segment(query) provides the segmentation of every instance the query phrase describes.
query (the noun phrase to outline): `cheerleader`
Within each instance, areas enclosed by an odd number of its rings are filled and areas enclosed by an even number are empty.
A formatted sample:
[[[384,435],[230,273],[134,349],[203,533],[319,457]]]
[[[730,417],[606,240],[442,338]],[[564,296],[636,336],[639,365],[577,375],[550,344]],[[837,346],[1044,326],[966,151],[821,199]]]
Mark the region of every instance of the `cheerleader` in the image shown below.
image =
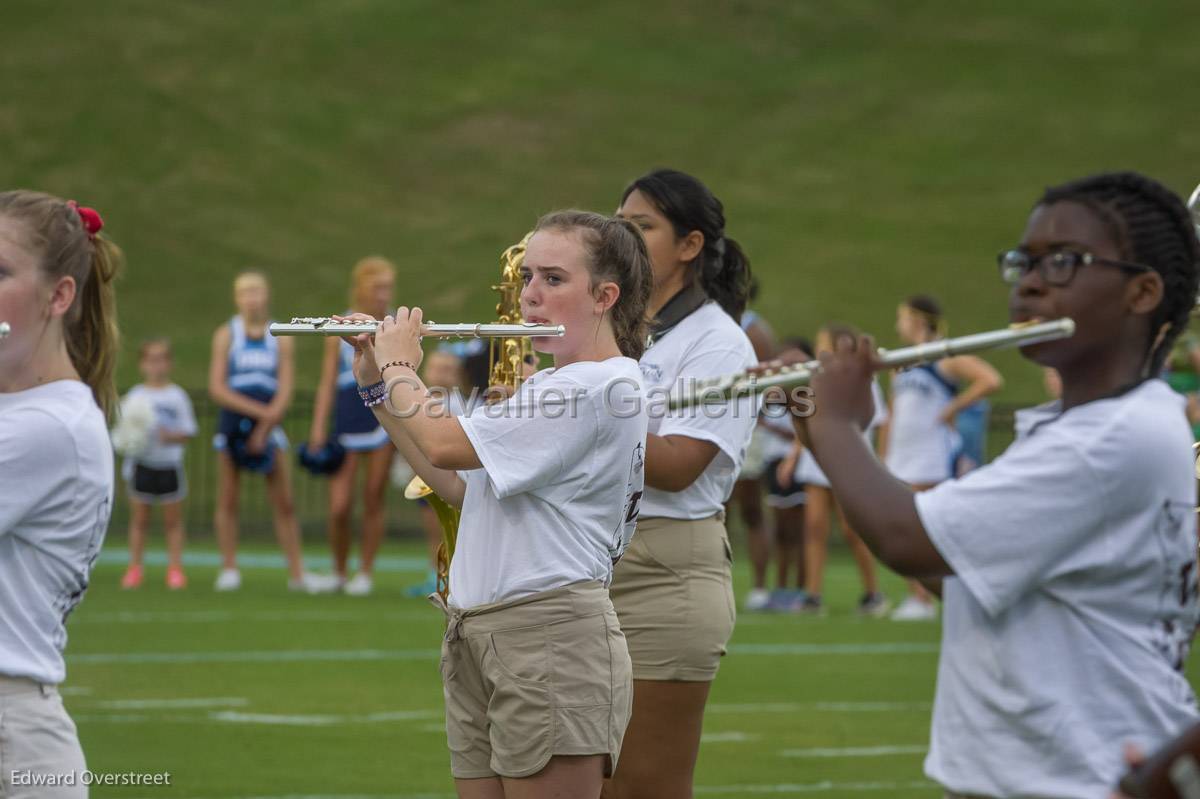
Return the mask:
[[[765,432],[764,458],[767,489],[766,503],[772,510],[774,526],[774,549],[776,560],[776,587],[768,596],[767,601],[760,609],[776,611],[790,611],[803,601],[805,574],[804,532],[805,526],[806,485],[795,479],[796,460],[791,457],[795,436],[790,417],[785,406],[766,402],[757,426]],[[809,361],[815,357],[811,343],[805,338],[797,337],[785,341],[778,357],[793,360]]]
[[[385,491],[395,449],[372,413],[363,406],[352,369],[353,347],[339,338],[325,340],[321,374],[316,394],[307,448],[310,454],[315,455],[327,447],[331,439],[328,430],[328,420],[332,410],[334,417],[333,441],[344,455],[340,465],[329,478],[329,541],[332,549],[334,579],[347,595],[366,596],[373,590],[373,565],[385,532]],[[381,257],[370,257],[357,262],[352,273],[351,312],[361,312],[380,319],[390,306],[395,279],[395,269],[391,263]],[[358,574],[347,580],[347,566],[351,541],[353,495],[360,464],[364,473],[362,539]]]
[[[615,571],[611,593],[633,660],[634,708],[621,763],[605,795],[616,797],[670,797],[690,795],[705,704],[734,625],[735,607],[732,586],[732,552],[726,529],[724,508],[745,455],[758,412],[756,401],[746,398],[717,413],[690,411],[652,414],[647,442],[646,479],[638,535]],[[618,215],[635,223],[643,231],[654,269],[652,342],[639,361],[647,390],[658,396],[675,389],[679,383],[737,371],[757,363],[752,345],[737,323],[746,305],[750,271],[748,260],[737,243],[726,235],[722,203],[697,178],[672,170],[656,170],[636,180],[625,190]]]
[[[653,279],[645,244],[632,224],[590,213],[566,210],[542,217],[528,243],[522,269],[521,315],[530,323],[564,325],[565,336],[532,340],[536,348],[554,356],[554,367],[531,375],[512,398],[461,417],[450,416],[419,379],[421,310],[402,307],[383,321],[372,344],[369,336],[356,337],[355,371],[366,399],[406,460],[443,499],[462,508],[456,550],[450,566],[448,603],[440,603],[449,618],[441,662],[451,767],[460,797],[599,797],[603,778],[616,768],[632,699],[629,653],[607,590],[614,566],[632,537],[643,485],[647,410],[636,359],[645,345],[645,308]]]
[[[266,276],[253,270],[238,275],[234,282],[234,301],[238,312],[213,334],[208,382],[209,396],[221,408],[213,444],[218,453],[218,497],[215,521],[222,566],[215,583],[216,591],[232,591],[241,588],[241,576],[236,563],[240,470],[246,470],[266,475],[268,497],[273,510],[276,537],[287,559],[289,574],[288,588],[311,593],[333,591],[336,585],[329,576],[308,574],[303,570],[299,525],[294,511],[287,458],[276,455],[288,449],[287,439],[279,425],[289,405],[293,387],[293,341],[287,337],[277,339],[267,333],[269,288]]]
[[[1196,301],[1200,245],[1184,202],[1162,185],[1137,173],[1109,173],[1048,189],[1034,207],[1019,245],[999,256],[1000,277],[1011,286],[1008,311],[1013,322],[1069,317],[1077,327],[1072,338],[1022,347],[1024,357],[1059,371],[1062,399],[1018,415],[1018,438],[999,458],[963,477],[918,493],[879,464],[860,439],[857,426],[869,411],[874,345],[868,338],[842,344],[812,381],[818,412],[797,422],[798,434],[806,436],[854,527],[885,564],[905,576],[944,583],[942,641],[926,774],[954,797],[1049,797],[1086,799],[1107,795],[1125,769],[1121,749],[1126,742],[1151,752],[1198,718],[1194,694],[1182,670],[1197,621],[1196,486],[1184,401],[1156,376]]]
[[[101,232],[103,224],[98,212],[48,195],[25,191],[0,192],[0,320],[9,324],[11,333],[0,341],[0,716],[0,795],[76,799],[87,797],[85,760],[73,721],[65,710],[57,687],[65,678],[66,619],[83,598],[110,519],[114,487],[113,455],[106,424],[116,402],[113,370],[118,347],[113,284],[120,252]],[[70,776],[71,783],[26,790],[12,785],[11,775],[28,773],[38,786]]]
[[[184,390],[170,381],[172,355],[170,342],[165,338],[146,340],[139,350],[139,366],[144,382],[131,389],[122,400],[122,407],[129,407],[134,403],[146,403],[153,415],[149,446],[134,457],[126,457],[122,467],[122,476],[128,488],[130,504],[129,545],[130,562],[121,581],[121,587],[127,590],[139,588],[143,579],[143,557],[146,529],[152,507],[161,507],[167,547],[168,563],[165,581],[169,590],[181,590],[188,584],[182,563],[184,536],[182,504],[188,492],[184,467],[184,446],[198,431],[191,401]]]
[[[791,608],[775,605],[775,610],[790,610],[809,615],[823,616],[827,612],[823,597],[823,581],[833,514],[837,515],[840,528],[849,545],[864,589],[857,606],[859,615],[874,617],[884,616],[889,609],[888,601],[880,589],[875,561],[869,550],[848,523],[832,492],[828,479],[808,449],[797,441],[789,458],[779,469],[785,473],[790,465],[794,467],[794,483],[805,487],[804,526],[804,592],[793,601]],[[842,338],[855,338],[858,334],[852,327],[835,323],[823,327],[816,336],[817,354],[833,352],[834,342]],[[878,382],[872,382],[872,390],[875,412],[863,435],[870,446],[876,430],[887,421],[887,407]]]
[[[885,436],[885,462],[891,473],[917,490],[925,490],[956,475],[956,463],[964,443],[955,423],[960,412],[999,390],[1004,385],[1001,375],[983,359],[972,355],[961,355],[899,371],[893,376],[891,384],[891,413]],[[944,335],[945,326],[941,306],[928,295],[913,295],[897,308],[896,333],[905,344],[914,345],[936,340]],[[936,618],[937,610],[932,597],[917,581],[908,581],[909,593],[892,614],[893,621],[920,621]]]

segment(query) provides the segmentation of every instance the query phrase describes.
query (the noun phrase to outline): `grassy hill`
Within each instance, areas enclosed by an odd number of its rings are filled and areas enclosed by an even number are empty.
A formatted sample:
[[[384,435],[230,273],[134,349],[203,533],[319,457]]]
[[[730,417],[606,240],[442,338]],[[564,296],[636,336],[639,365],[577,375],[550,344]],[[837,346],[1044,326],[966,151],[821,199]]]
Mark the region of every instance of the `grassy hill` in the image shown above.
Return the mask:
[[[952,334],[1003,325],[1006,293],[994,275],[993,254],[1018,238],[1029,207],[1044,185],[1103,168],[1145,169],[1185,193],[1200,177],[1192,86],[1200,64],[1194,5],[1186,2],[841,2],[749,1],[567,4],[522,0],[447,4],[412,0],[277,0],[158,3],[120,0],[88,6],[7,0],[0,64],[0,185],[38,187],[96,205],[129,258],[120,301],[127,343],[120,373],[122,388],[136,378],[132,354],[139,338],[166,332],[176,341],[179,383],[202,386],[211,330],[231,313],[230,279],[237,270],[257,265],[274,276],[276,316],[329,313],[344,307],[349,268],[360,256],[379,252],[397,261],[402,275],[397,301],[422,305],[438,321],[488,320],[498,253],[546,210],[566,205],[612,210],[625,183],[653,165],[672,165],[701,175],[726,203],[729,234],[744,244],[765,288],[758,307],[781,333],[809,333],[826,319],[852,320],[890,340],[894,306],[908,292],[934,292],[949,308]],[[994,359],[1010,378],[1005,400],[1039,397],[1038,373],[1009,353]],[[299,349],[302,380],[315,381],[320,346],[306,341]]]

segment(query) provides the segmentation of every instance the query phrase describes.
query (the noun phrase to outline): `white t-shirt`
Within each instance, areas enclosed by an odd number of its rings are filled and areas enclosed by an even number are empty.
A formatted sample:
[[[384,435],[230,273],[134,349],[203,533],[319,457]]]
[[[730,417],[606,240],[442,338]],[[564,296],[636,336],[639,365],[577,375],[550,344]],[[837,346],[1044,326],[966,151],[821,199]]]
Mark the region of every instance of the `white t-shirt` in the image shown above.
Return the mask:
[[[916,506],[927,533],[956,576],[945,581],[943,637],[926,774],[951,790],[967,794],[1075,799],[1105,797],[1123,772],[1122,745],[1129,741],[1151,752],[1197,718],[1195,699],[1181,668],[1198,618],[1196,492],[1190,433],[1182,400],[1160,380],[1150,380],[1121,396],[1086,403],[1054,418],[1044,408],[1034,411],[1050,421],[1031,427],[1028,418],[1017,423],[1026,433],[990,465],[916,495]]]
[[[56,685],[66,679],[63,653],[67,638],[64,622],[88,588],[89,574],[102,545],[111,512],[114,480],[113,454],[104,417],[85,383],[63,379],[20,392],[0,393],[0,674]]]
[[[163,443],[158,438],[158,432],[193,436],[198,430],[191,402],[186,392],[175,384],[157,388],[141,384],[131,388],[122,401],[140,397],[148,402],[154,410],[155,425],[150,434],[151,446],[135,460],[140,463],[155,468],[167,468],[182,465],[184,457],[184,445],[179,443]]]
[[[586,361],[535,373],[508,402],[479,407],[459,420],[484,468],[459,473],[467,483],[455,554],[450,566],[450,605],[465,608],[512,600],[580,581],[610,582],[614,563],[623,552],[633,534],[643,489],[647,408],[636,361],[619,356],[603,361]]]
[[[660,436],[679,435],[712,443],[719,447],[719,452],[696,480],[682,491],[672,493],[647,486],[642,501],[641,516],[681,519],[700,519],[710,517],[722,510],[737,478],[754,428],[761,399],[747,396],[733,402],[674,410],[667,410],[667,399],[670,394],[691,389],[691,381],[735,373],[758,363],[751,342],[735,321],[715,302],[709,301],[682,320],[645,352],[639,362],[650,408],[649,433]]]
[[[829,489],[831,487],[828,479],[812,454],[811,450],[805,448],[801,453],[794,472],[794,479],[797,484],[812,485]],[[867,429],[863,431],[864,440],[874,450],[873,436],[876,429],[888,420],[888,407],[878,380],[872,380],[871,388],[874,407],[874,413]]]

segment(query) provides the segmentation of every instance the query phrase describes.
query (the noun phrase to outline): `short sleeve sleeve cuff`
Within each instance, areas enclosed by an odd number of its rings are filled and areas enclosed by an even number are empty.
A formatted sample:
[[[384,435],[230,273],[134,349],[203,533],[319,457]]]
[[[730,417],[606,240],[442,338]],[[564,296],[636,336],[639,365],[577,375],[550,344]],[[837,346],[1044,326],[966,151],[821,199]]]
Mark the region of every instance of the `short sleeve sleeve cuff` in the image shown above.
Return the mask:
[[[508,477],[509,472],[505,470],[496,453],[487,444],[479,423],[480,418],[487,419],[481,415],[477,418],[468,416],[456,417],[479,459],[483,469],[491,482],[497,497],[502,499],[518,492],[514,481]]]
[[[1002,600],[989,586],[981,573],[974,568],[969,557],[956,539],[955,530],[974,529],[970,513],[956,498],[952,483],[944,483],[941,487],[917,493],[915,499],[917,513],[930,540],[957,577],[990,616],[995,616],[1004,609]]]

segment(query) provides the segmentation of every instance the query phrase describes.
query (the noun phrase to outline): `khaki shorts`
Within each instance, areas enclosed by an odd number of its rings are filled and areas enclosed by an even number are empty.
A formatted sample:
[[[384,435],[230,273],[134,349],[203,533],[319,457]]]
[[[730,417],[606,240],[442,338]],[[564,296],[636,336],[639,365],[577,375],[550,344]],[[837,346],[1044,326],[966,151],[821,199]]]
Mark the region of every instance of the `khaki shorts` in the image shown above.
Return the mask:
[[[431,598],[447,612],[449,624],[442,648],[441,664],[452,775],[456,778],[529,777],[541,771],[553,755],[607,755],[606,777],[615,769],[632,705],[632,683],[629,653],[607,592],[600,582],[581,582],[513,601],[463,610],[445,608],[436,595]]]
[[[20,678],[0,677],[0,795],[6,799],[85,799],[89,793],[84,781],[86,766],[74,723],[69,716],[55,687]]]
[[[635,679],[665,681],[713,681],[734,627],[736,615],[732,583],[732,553],[722,513],[702,520],[681,520],[662,518],[640,518],[631,543],[615,568],[610,594],[629,647]]]

